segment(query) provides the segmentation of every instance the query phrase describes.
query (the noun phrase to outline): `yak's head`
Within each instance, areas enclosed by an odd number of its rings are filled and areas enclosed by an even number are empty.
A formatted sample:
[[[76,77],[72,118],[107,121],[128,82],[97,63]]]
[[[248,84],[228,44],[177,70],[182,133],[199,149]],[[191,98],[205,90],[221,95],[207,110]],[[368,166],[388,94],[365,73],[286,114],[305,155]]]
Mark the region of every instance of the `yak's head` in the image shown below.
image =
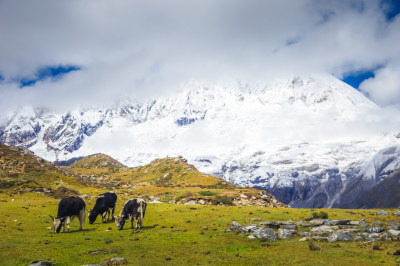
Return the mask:
[[[96,212],[92,210],[88,212],[89,224],[93,224],[95,221],[98,215],[97,212]]]
[[[125,222],[126,219],[122,216],[114,216],[115,220],[115,224],[116,224],[119,230],[122,230],[124,226]]]
[[[52,217],[54,230],[55,233],[59,233],[61,229],[62,226],[64,225],[65,221],[66,218],[64,217],[54,217],[50,215],[51,219]]]

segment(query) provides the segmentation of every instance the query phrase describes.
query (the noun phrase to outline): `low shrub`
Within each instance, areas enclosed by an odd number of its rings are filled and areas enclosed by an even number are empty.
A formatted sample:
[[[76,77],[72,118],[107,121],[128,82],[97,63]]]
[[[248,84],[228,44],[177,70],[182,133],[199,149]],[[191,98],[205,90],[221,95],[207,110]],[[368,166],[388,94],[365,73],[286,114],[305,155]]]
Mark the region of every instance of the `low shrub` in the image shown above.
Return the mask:
[[[205,196],[214,196],[215,194],[216,193],[211,191],[205,190],[207,191],[202,191],[198,192],[200,195]]]
[[[315,219],[319,218],[324,219],[328,219],[328,213],[324,212],[320,211],[322,212],[316,213],[312,213],[312,218]]]
[[[233,205],[233,203],[232,199],[227,196],[216,196],[216,200],[219,204],[220,203],[224,205],[231,206]]]

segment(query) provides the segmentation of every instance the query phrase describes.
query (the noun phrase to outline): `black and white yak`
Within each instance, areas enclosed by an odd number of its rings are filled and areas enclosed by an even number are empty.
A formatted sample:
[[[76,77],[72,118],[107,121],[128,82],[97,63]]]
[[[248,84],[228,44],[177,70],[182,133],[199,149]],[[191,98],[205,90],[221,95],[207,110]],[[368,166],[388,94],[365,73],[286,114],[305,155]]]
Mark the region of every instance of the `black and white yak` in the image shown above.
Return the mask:
[[[78,218],[80,223],[80,230],[82,230],[82,226],[85,220],[85,211],[86,203],[82,198],[78,197],[70,197],[62,199],[59,203],[57,217],[50,216],[53,220],[53,224],[55,233],[59,233],[62,226],[65,233],[65,224],[67,224],[67,229],[70,233],[70,223],[73,218]]]
[[[133,229],[133,222],[135,217],[136,219],[136,229],[142,227],[143,220],[145,215],[145,212],[147,204],[146,204],[145,200],[141,199],[131,199],[127,201],[126,201],[119,215],[120,216],[115,217],[115,223],[120,231],[121,230],[122,230],[124,226],[126,219],[130,219],[131,221],[131,229]]]
[[[107,192],[102,194],[97,198],[95,206],[94,205],[93,210],[89,211],[88,216],[89,220],[89,224],[93,224],[99,214],[102,216],[102,220],[103,224],[106,220],[107,213],[108,215],[107,220],[109,220],[110,218],[110,208],[112,211],[111,218],[114,216],[115,206],[116,206],[117,196],[115,193],[111,192]]]

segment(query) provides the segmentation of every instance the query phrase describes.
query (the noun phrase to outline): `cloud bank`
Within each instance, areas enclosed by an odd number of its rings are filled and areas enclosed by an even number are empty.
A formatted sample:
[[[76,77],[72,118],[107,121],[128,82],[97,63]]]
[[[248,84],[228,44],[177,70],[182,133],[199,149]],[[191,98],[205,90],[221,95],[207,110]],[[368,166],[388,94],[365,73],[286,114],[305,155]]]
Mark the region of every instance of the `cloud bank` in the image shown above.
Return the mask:
[[[318,1],[314,0],[252,1],[209,0],[199,1],[125,1],[87,0],[54,1],[50,0],[26,1],[2,0],[0,6],[0,113],[5,114],[19,106],[28,104],[64,109],[79,105],[104,104],[124,95],[143,100],[174,92],[187,80],[203,80],[214,82],[226,79],[253,80],[264,80],[274,76],[290,73],[328,72],[340,78],[347,72],[380,68],[376,70],[375,77],[362,82],[359,89],[380,105],[398,105],[400,101],[399,73],[400,57],[400,18],[397,14],[395,1],[363,0]],[[58,79],[46,78],[38,80],[29,86],[21,87],[21,80],[33,78],[40,69],[56,68],[62,66],[73,66],[80,70],[68,72]]]

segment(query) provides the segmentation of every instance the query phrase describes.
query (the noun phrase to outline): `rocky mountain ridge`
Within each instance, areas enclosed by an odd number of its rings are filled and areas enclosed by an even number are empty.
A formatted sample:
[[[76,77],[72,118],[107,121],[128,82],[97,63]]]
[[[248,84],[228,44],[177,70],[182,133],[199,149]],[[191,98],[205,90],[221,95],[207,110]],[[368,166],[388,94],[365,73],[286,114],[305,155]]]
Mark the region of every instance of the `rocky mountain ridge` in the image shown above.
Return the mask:
[[[249,186],[265,189],[287,204],[296,207],[317,207],[346,206],[340,199],[353,179],[366,177],[361,172],[378,151],[400,144],[400,130],[396,118],[388,124],[386,120],[380,120],[381,109],[348,85],[329,75],[311,75],[286,77],[261,83],[241,82],[219,85],[197,82],[187,83],[183,90],[173,96],[155,99],[143,104],[136,103],[126,100],[113,107],[82,108],[63,113],[56,113],[28,107],[18,112],[5,124],[0,126],[0,142],[27,148],[46,159],[54,161],[82,157],[96,153],[108,154],[125,165],[132,166],[144,165],[157,158],[181,155],[203,172],[216,175],[240,186]],[[389,175],[383,171],[376,180],[382,180]]]

